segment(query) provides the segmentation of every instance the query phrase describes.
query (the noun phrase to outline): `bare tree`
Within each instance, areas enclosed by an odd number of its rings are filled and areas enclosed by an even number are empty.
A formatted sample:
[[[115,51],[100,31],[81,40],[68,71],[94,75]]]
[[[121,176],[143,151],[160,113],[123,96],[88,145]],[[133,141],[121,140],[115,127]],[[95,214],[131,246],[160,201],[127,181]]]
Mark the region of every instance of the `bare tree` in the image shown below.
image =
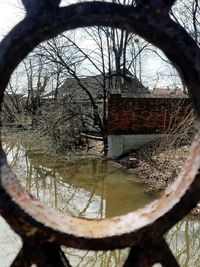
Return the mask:
[[[3,124],[10,123],[16,124],[21,123],[20,118],[20,116],[22,116],[24,112],[24,101],[22,91],[20,94],[19,82],[18,75],[20,75],[19,70],[17,70],[12,77],[12,78],[8,84],[8,85],[5,92],[4,100],[1,113],[2,121]]]
[[[27,79],[27,92],[26,109],[31,115],[35,116],[37,111],[41,106],[41,97],[42,95],[45,91],[48,83],[49,77],[48,73],[44,70],[42,59],[38,57],[30,57],[23,61]]]
[[[65,100],[66,106],[68,106],[67,112],[74,115],[75,113],[70,104],[74,102],[75,106],[79,105],[79,111],[76,115],[81,118],[83,129],[92,129],[103,137],[104,147],[104,154],[107,154],[107,105],[108,91],[113,90],[122,91],[130,83],[131,67],[135,62],[135,71],[133,72],[135,76],[139,73],[139,79],[135,78],[138,82],[143,79],[141,74],[142,66],[141,54],[148,45],[146,42],[132,41],[136,37],[124,30],[118,30],[113,28],[101,27],[92,27],[94,28],[84,29],[84,38],[90,40],[93,45],[89,48],[82,46],[80,41],[73,36],[73,38],[67,34],[63,34],[39,46],[37,53],[48,63],[55,64],[61,68],[62,72],[66,74],[66,80],[62,88],[60,88],[60,96]],[[89,105],[92,109],[83,108],[83,101],[88,101]],[[55,90],[57,99],[58,90]],[[136,70],[139,64],[139,71]]]
[[[198,45],[200,45],[200,5],[198,0],[178,0],[171,11],[171,15],[174,20],[186,29],[189,34],[191,35]]]

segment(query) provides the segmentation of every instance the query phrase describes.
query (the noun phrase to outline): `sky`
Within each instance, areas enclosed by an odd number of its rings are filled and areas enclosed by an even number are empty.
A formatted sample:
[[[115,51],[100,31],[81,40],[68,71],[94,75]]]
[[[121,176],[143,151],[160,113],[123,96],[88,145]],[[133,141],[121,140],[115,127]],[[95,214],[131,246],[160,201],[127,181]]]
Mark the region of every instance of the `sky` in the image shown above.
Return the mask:
[[[22,7],[21,2],[17,0],[0,0],[0,38],[2,39],[3,36],[18,22],[24,17],[24,11]]]
[[[3,36],[18,22],[24,17],[24,10],[20,0],[0,0],[0,38],[2,39]],[[61,5],[63,6],[69,4],[67,3],[72,3],[73,0],[62,0]]]
[[[23,7],[20,0],[0,0],[0,40],[11,30],[13,26],[17,24],[23,18],[25,14]],[[154,58],[150,57],[149,56],[146,60],[145,69],[146,73],[149,75],[148,82],[146,85],[150,87],[150,88],[155,86],[160,87],[166,87],[168,86],[173,87],[173,81],[169,81],[169,80],[168,76],[166,79],[163,75],[160,79],[158,73],[167,73],[167,68],[170,68],[164,64],[161,60],[155,57]],[[62,0],[61,4],[62,6],[67,5],[76,1],[77,0]],[[88,42],[87,44],[85,40],[85,43],[81,42],[83,46],[88,47]],[[91,46],[90,44],[89,47]]]

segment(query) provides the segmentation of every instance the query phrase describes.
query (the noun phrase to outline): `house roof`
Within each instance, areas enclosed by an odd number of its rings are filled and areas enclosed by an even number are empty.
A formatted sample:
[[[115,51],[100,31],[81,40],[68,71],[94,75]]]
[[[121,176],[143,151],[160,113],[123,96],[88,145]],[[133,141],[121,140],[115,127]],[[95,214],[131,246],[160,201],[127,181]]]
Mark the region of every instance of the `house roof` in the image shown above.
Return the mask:
[[[164,95],[168,96],[166,95],[170,96],[169,95],[181,96],[185,96],[188,94],[184,93],[184,91],[182,89],[178,88],[174,89],[166,88],[154,88],[152,92],[152,94],[157,95]]]
[[[87,94],[83,89],[81,91],[81,87],[80,84],[86,87],[89,91],[94,99],[102,99],[103,97],[103,89],[104,79],[103,75],[96,75],[94,76],[90,76],[80,77],[78,82],[76,79],[72,78],[67,78],[64,83],[63,86],[60,87],[58,91],[58,97],[62,98],[62,97],[66,96],[79,98],[79,100],[84,100],[88,99],[88,95]],[[121,87],[120,89],[125,91],[129,91],[133,93],[147,93],[148,89],[134,76],[129,72],[127,72],[125,78],[121,77]],[[113,71],[111,74],[112,78],[112,82],[109,82],[108,76],[110,76],[108,74],[105,76],[106,90],[111,90],[115,87],[117,74]],[[51,93],[45,94],[44,97],[49,97],[52,95],[52,91]]]

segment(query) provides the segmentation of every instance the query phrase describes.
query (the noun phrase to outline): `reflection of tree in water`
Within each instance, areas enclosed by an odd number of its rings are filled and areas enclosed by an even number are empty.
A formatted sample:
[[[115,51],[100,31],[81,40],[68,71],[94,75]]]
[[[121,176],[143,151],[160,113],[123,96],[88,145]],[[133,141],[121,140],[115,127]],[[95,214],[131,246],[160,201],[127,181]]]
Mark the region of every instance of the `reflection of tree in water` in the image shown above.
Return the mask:
[[[92,169],[87,169],[87,174],[84,165],[78,166],[74,164],[68,167],[52,168],[48,167],[49,159],[47,159],[47,168],[45,165],[45,161],[41,159],[41,154],[32,157],[28,156],[26,152],[22,146],[18,144],[10,142],[7,142],[4,147],[8,154],[8,156],[11,165],[22,180],[22,183],[35,195],[47,204],[56,208],[62,211],[67,211],[67,207],[71,207],[69,210],[78,216],[83,216],[87,217],[87,212],[92,204],[95,209],[99,208],[99,211],[95,210],[96,216],[97,218],[101,218],[105,216],[103,212],[104,206],[103,208],[104,197],[103,193],[104,183],[104,179],[99,179],[100,184],[92,181],[92,177],[99,177],[99,169],[98,164],[94,161],[91,162]],[[88,184],[86,190],[83,186],[83,176],[89,177]],[[82,174],[79,180],[74,182],[74,177],[78,172]],[[81,201],[81,203],[77,202]]]
[[[18,162],[21,156],[22,156],[20,147],[19,143],[15,143],[9,142],[11,143],[5,143],[4,142],[3,147],[6,152],[8,156],[9,155],[10,164],[11,166],[15,166]]]
[[[68,166],[53,160],[52,164],[53,168],[51,166],[49,157],[39,154],[33,155],[29,155],[20,143],[6,142],[3,148],[7,151],[9,161],[16,173],[28,190],[39,198],[46,204],[54,207],[62,211],[69,211],[78,216],[97,218],[105,218],[105,182],[108,169],[107,162],[91,160],[89,164],[72,164]],[[127,252],[122,250],[103,252],[81,251],[63,248],[71,261],[73,266],[121,266]],[[77,173],[80,173],[79,177],[77,177]]]
[[[107,161],[100,161],[92,160],[88,163],[79,162],[79,163],[67,165],[56,157],[52,158],[48,155],[36,154],[32,154],[28,155],[25,148],[21,144],[12,142],[5,142],[4,147],[8,154],[8,158],[15,171],[22,182],[30,191],[48,205],[56,208],[61,211],[67,211],[79,216],[97,218],[104,218],[106,213],[107,183],[107,176],[116,169],[109,169]],[[200,225],[198,220],[187,220],[185,219],[170,230],[166,238],[173,252],[176,256],[182,267],[200,267]],[[78,251],[80,250],[63,248],[71,262],[72,266],[80,267],[84,266],[91,267],[96,266],[103,267],[122,266],[122,263],[127,254],[127,250],[119,250],[104,252]]]
[[[101,251],[96,252],[88,251],[81,251],[73,249],[65,249],[64,247],[63,251],[64,250],[70,260],[72,266],[81,267],[85,266],[86,267],[94,267],[92,266],[99,267],[114,267],[112,266],[118,267],[122,266],[126,258],[128,253],[128,249],[124,250],[117,250],[105,252]]]
[[[187,267],[200,267],[200,238],[199,240],[200,232],[200,224],[198,220],[189,219],[185,219],[174,226],[168,233],[166,237],[168,244],[169,244],[172,251],[177,258],[179,263],[180,263],[180,266]]]
[[[52,158],[48,155],[26,153],[26,151],[22,146],[18,145],[9,152],[12,155],[10,161],[18,176],[29,190],[46,204],[56,208],[61,211],[66,211],[72,213],[77,216],[95,218],[105,218],[106,214],[116,214],[118,209],[121,212],[125,212],[123,207],[131,208],[128,211],[132,209],[132,205],[137,205],[146,201],[144,198],[139,195],[139,201],[135,201],[133,191],[130,190],[130,184],[120,177],[121,173],[116,176],[116,168],[110,167],[106,161],[99,161],[95,160],[85,161],[73,164],[66,164],[63,159],[52,157]],[[124,202],[125,197],[129,201],[128,205],[123,205],[121,211],[115,202],[122,203],[121,198]],[[12,160],[15,156],[16,159],[20,154],[20,163]],[[113,196],[117,197],[117,201],[113,201]],[[112,174],[112,179],[108,181],[109,178]],[[13,156],[13,151],[16,152]]]

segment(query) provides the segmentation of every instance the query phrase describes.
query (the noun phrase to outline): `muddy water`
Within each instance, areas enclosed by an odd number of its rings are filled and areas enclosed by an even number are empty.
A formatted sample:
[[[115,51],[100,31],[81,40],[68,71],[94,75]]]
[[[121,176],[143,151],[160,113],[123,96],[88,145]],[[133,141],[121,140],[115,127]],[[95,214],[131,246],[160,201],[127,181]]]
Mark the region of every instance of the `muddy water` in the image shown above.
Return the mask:
[[[123,214],[141,207],[153,198],[144,193],[144,186],[139,183],[137,178],[123,170],[106,161],[94,159],[80,159],[77,161],[69,163],[69,159],[64,156],[53,156],[30,150],[20,143],[8,139],[4,141],[4,148],[7,152],[9,162],[24,186],[44,203],[61,211],[67,212],[77,216],[91,218],[101,218],[110,217]],[[181,222],[177,225],[168,233],[167,238],[171,248],[176,255],[182,266],[189,267],[189,266],[200,267],[199,258],[200,246],[198,237],[200,232],[200,226],[198,221],[188,219]],[[72,249],[64,249],[67,256],[73,266],[87,267],[94,266],[108,267],[121,266],[127,254],[127,250],[119,250],[105,253],[101,252],[96,253],[89,251],[80,251]],[[0,217],[0,266],[3,267],[9,266],[21,246],[21,242],[18,236],[13,233],[5,222]]]

